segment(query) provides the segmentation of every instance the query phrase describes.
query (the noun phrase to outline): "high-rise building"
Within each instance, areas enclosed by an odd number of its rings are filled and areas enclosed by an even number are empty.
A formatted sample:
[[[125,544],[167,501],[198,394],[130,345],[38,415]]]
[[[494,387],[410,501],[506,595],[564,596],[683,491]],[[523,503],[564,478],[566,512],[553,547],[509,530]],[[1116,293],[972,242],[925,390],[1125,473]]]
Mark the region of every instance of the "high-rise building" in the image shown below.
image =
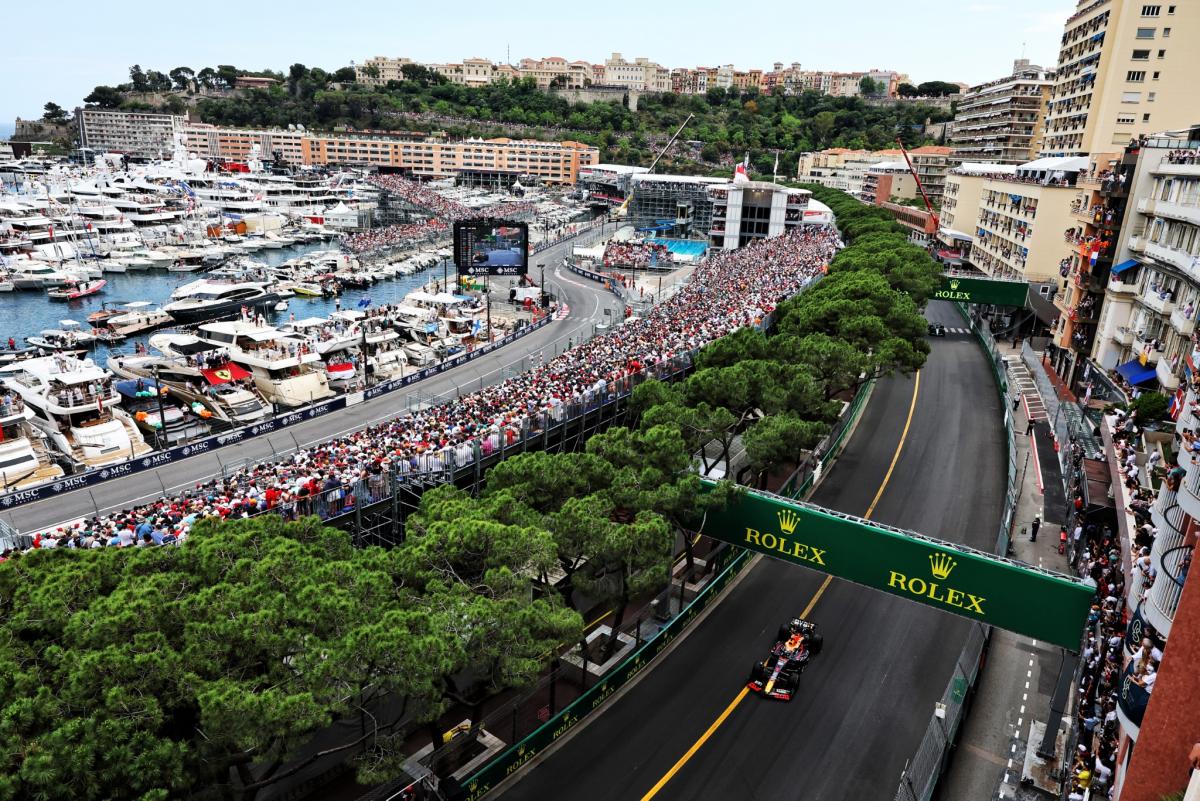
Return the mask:
[[[115,152],[139,159],[171,158],[174,152],[177,135],[181,133],[187,119],[183,116],[135,111],[113,111],[84,108],[77,111],[81,146],[97,153]]]
[[[1084,155],[1118,149],[1140,135],[1186,127],[1194,122],[1196,104],[1200,94],[1196,80],[1200,64],[1200,4],[1193,2],[1162,3],[1139,0],[1079,0],[1077,9],[1065,25],[1052,94],[1047,108],[1043,156]]]
[[[1041,150],[1046,110],[1053,81],[1053,73],[1023,59],[1016,61],[1011,75],[970,88],[958,102],[951,137],[951,163],[974,162],[992,162],[1015,165],[1032,161]]]

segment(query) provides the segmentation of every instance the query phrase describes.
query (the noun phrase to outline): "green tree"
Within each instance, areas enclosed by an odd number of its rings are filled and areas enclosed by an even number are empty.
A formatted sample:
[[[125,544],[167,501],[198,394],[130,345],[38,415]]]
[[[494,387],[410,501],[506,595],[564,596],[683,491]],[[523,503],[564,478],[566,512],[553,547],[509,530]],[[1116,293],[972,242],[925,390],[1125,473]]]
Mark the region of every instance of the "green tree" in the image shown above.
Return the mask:
[[[181,91],[188,91],[191,87],[193,82],[197,77],[195,72],[191,68],[184,66],[173,68],[168,74],[175,88]]]
[[[812,121],[812,126],[813,134],[817,141],[823,144],[828,142],[836,124],[836,115],[831,111],[822,111],[815,116]]]
[[[67,122],[68,115],[65,109],[53,102],[47,102],[44,106],[43,120],[49,123],[59,124]]]
[[[939,97],[961,93],[960,87],[955,84],[941,81],[930,81],[921,83],[917,87],[917,91],[918,95],[930,97]]]
[[[917,87],[909,83],[904,82],[899,84],[897,90],[897,94],[902,97],[917,97],[920,93]]]
[[[750,465],[759,477],[759,486],[765,489],[768,476],[773,471],[786,465],[800,465],[804,453],[814,448],[829,431],[829,424],[806,420],[791,414],[782,414],[767,417],[757,422],[745,432],[743,439]]]
[[[864,76],[859,83],[860,91],[863,96],[869,97],[873,97],[879,92],[879,88],[875,80],[869,76]]]
[[[237,79],[240,73],[238,69],[232,65],[218,65],[215,71],[215,78],[218,84],[224,88],[231,89],[235,87]]]
[[[145,92],[149,91],[150,87],[147,77],[140,66],[136,64],[129,68],[129,72],[132,91],[137,92]]]
[[[84,103],[94,105],[106,109],[114,109],[120,107],[124,99],[123,94],[115,88],[101,85],[95,87],[91,93],[84,97]]]

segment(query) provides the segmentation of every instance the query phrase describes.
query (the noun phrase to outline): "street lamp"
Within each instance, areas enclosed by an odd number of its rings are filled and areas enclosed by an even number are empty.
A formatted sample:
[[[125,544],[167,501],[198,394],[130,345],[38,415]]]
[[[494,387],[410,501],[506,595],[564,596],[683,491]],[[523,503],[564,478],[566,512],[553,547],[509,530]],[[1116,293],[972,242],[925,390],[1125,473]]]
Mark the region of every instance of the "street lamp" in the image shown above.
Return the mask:
[[[540,300],[545,308],[545,263],[538,263],[537,266],[540,271],[540,292],[541,296]]]

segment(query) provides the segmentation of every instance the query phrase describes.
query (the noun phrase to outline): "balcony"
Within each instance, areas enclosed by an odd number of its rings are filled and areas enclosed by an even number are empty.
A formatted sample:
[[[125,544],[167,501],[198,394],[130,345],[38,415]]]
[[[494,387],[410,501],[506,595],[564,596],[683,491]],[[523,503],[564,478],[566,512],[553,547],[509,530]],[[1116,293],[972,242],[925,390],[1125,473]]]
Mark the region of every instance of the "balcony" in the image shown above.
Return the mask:
[[[1167,489],[1164,485],[1152,509],[1152,517],[1159,530],[1150,555],[1158,575],[1148,591],[1143,610],[1144,617],[1164,638],[1168,638],[1186,577],[1185,557],[1191,552],[1192,547],[1184,544],[1185,507],[1180,504],[1190,492],[1194,492],[1195,474],[1200,474],[1200,470],[1193,464],[1184,480],[1185,490],[1178,494]]]
[[[1169,360],[1161,359],[1156,365],[1156,375],[1160,384],[1164,392],[1173,392],[1178,388],[1180,381],[1179,377],[1174,374]]]
[[[1134,252],[1144,253],[1146,249],[1146,241],[1144,237],[1139,235],[1129,237],[1129,249]]]
[[[1145,354],[1146,358],[1146,365],[1152,365],[1157,364],[1161,357],[1161,352],[1147,341],[1142,339],[1141,335],[1134,333],[1133,338],[1132,347],[1137,355]]]
[[[1139,297],[1139,301],[1147,307],[1165,316],[1170,316],[1175,309],[1175,304],[1173,300],[1173,295],[1169,293],[1160,293],[1149,289],[1146,293]]]
[[[1188,315],[1185,309],[1176,308],[1171,314],[1170,321],[1172,328],[1184,336],[1190,336],[1195,329],[1195,314]]]
[[[1154,204],[1154,211],[1157,215],[1186,222],[1191,224],[1200,226],[1200,207],[1160,201]]]
[[[1107,291],[1118,296],[1134,296],[1138,294],[1138,289],[1137,284],[1119,281],[1111,277],[1106,287]]]
[[[1185,272],[1189,272],[1194,258],[1185,251],[1167,247],[1156,243],[1148,242],[1145,249],[1146,254],[1158,261]]]
[[[1138,200],[1136,207],[1138,212],[1144,214],[1151,215],[1155,213],[1156,201],[1153,197],[1146,197]]]
[[[1113,340],[1125,346],[1131,346],[1134,339],[1134,334],[1128,327],[1122,326],[1117,328],[1113,335]]]
[[[1177,495],[1176,503],[1191,517],[1200,519],[1200,460],[1193,462],[1189,460],[1188,456],[1181,454],[1180,459],[1187,472]],[[1193,393],[1188,393],[1187,405],[1194,401],[1195,397]]]

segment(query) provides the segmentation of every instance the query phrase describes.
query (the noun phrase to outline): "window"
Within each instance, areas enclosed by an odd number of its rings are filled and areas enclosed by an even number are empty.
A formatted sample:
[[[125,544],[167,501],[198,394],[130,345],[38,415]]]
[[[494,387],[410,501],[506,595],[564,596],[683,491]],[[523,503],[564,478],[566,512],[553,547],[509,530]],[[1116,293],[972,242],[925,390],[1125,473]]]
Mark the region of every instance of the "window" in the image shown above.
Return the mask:
[[[1116,124],[1121,125],[1132,125],[1135,121],[1134,115],[1126,114],[1122,114],[1117,116]]]
[[[1136,32],[1136,38],[1141,39],[1151,39],[1155,38],[1157,28],[1138,28]]]
[[[1146,49],[1133,50],[1132,56],[1132,60],[1136,60],[1140,61],[1149,60],[1150,56],[1150,50]]]
[[[1127,82],[1144,82],[1146,75],[1146,71],[1129,71],[1127,74]]]
[[[1151,113],[1147,113],[1143,114],[1143,122],[1149,122],[1151,117]]]
[[[1160,15],[1161,9],[1161,5],[1143,5],[1141,15],[1143,16],[1156,17]]]
[[[1141,92],[1123,92],[1121,102],[1124,103],[1138,103],[1141,99]]]
[[[1163,36],[1164,38],[1168,38],[1171,34],[1171,27],[1167,27],[1163,29]]]
[[[1156,98],[1156,92],[1149,92],[1147,95],[1147,102],[1154,102]]]
[[[1173,15],[1175,14],[1176,6],[1174,5],[1169,5],[1168,8],[1168,13],[1169,15]]]
[[[1152,80],[1156,81],[1160,79],[1160,72],[1156,71],[1154,71],[1152,75]]]
[[[1166,53],[1166,49],[1159,49],[1157,55],[1158,58],[1161,59],[1165,58]]]

